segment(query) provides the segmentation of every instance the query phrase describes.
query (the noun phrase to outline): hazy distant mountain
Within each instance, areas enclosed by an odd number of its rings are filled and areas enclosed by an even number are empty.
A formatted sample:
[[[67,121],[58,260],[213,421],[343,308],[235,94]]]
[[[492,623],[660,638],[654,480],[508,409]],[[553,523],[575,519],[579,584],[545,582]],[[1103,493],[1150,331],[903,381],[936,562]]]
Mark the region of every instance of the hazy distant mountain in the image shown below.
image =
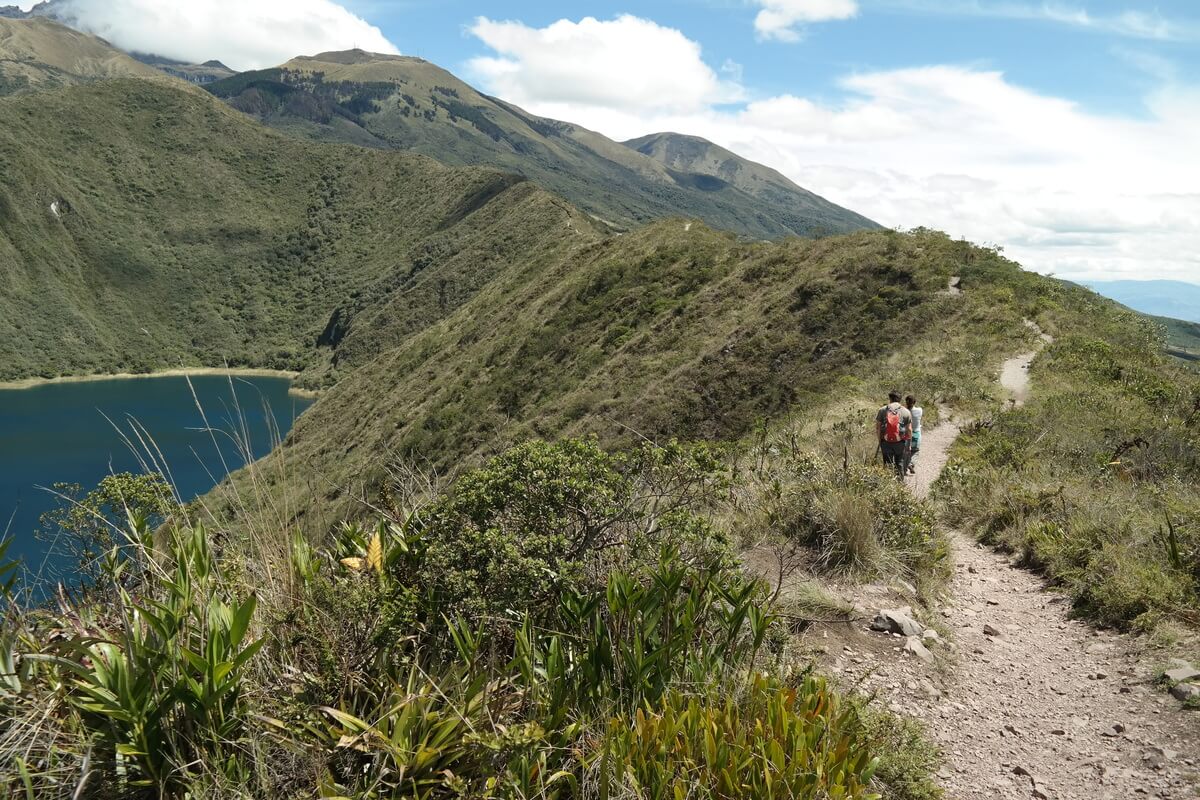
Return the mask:
[[[0,6],[0,18],[20,19],[39,18],[51,19],[68,24],[72,21],[72,16],[68,10],[68,4],[62,0],[46,0],[35,5],[28,11],[23,11],[16,5]]]
[[[132,57],[167,74],[190,83],[202,85],[207,84],[233,76],[237,72],[217,60],[210,60],[200,64],[192,64],[152,54],[131,53]]]
[[[357,50],[297,58],[277,68],[245,73],[208,85],[207,89],[234,107],[276,128],[315,139],[414,151],[453,165],[490,166],[523,175],[616,227],[627,228],[647,220],[675,215],[698,217],[716,227],[759,238],[831,234],[878,227],[874,222],[790,183],[780,174],[695,138],[716,159],[738,165],[732,180],[712,171],[707,163],[670,164],[576,125],[534,116],[515,106],[480,93],[445,70],[418,58],[373,54]]]
[[[1083,283],[1098,293],[1117,301],[1135,310],[1152,315],[1200,323],[1200,285],[1180,281],[1164,280],[1119,280],[1115,281],[1089,281]]]

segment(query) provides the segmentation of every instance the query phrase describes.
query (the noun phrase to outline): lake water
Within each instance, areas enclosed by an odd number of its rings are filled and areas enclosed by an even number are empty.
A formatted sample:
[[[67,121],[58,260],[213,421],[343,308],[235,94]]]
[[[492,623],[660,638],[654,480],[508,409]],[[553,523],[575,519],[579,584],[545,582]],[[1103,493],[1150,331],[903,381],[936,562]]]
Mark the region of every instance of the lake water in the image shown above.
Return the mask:
[[[290,380],[280,377],[200,375],[189,378],[172,376],[55,383],[24,389],[0,389],[0,533],[7,529],[15,540],[9,554],[20,556],[29,572],[53,577],[69,566],[48,552],[48,544],[34,536],[41,514],[59,504],[55,496],[44,490],[56,483],[78,483],[88,492],[108,473],[141,471],[138,456],[121,437],[137,426],[149,433],[166,463],[179,493],[187,501],[211,489],[226,472],[221,457],[230,470],[244,465],[230,433],[246,431],[256,458],[270,452],[274,429],[281,438],[312,400],[289,394]],[[217,433],[205,432],[204,416]]]

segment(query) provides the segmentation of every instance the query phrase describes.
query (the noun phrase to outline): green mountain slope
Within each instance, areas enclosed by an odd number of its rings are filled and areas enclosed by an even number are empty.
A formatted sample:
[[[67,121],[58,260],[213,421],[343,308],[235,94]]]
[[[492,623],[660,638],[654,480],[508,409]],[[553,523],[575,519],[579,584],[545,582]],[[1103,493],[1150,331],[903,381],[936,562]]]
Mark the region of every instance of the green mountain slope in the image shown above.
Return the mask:
[[[1189,362],[1200,362],[1200,323],[1162,317],[1153,317],[1155,321],[1164,327],[1166,334],[1168,352],[1177,357]]]
[[[624,142],[626,146],[661,163],[673,175],[691,175],[693,181],[705,177],[732,187],[760,200],[785,208],[803,208],[819,202],[820,198],[797,185],[777,171],[739,156],[728,150],[699,137],[673,133],[657,133]]]
[[[503,272],[454,313],[376,354],[326,392],[299,421],[275,458],[288,469],[263,468],[257,475],[287,474],[275,489],[291,508],[320,513],[317,530],[356,508],[353,499],[383,486],[394,463],[416,463],[453,471],[516,441],[596,433],[608,445],[625,446],[646,438],[739,441],[759,423],[807,408],[815,419],[847,404],[869,406],[892,384],[947,402],[974,402],[989,396],[990,376],[978,368],[1021,346],[1027,334],[1021,315],[1027,303],[1058,284],[1028,275],[992,253],[931,233],[868,232],[825,239],[752,244],[675,218],[624,235],[605,238],[547,258],[496,263]],[[408,299],[401,295],[378,306],[377,319],[403,313]],[[963,298],[944,291],[950,276],[960,274],[972,290]]]
[[[160,78],[162,74],[115,49],[99,38],[72,30],[48,19],[11,19],[0,16],[0,95],[71,85],[109,78],[132,76]]]
[[[180,365],[248,364],[296,369],[317,364],[328,351],[316,346],[335,311],[383,280],[389,292],[428,293],[434,300],[411,311],[414,326],[448,313],[490,278],[486,258],[471,259],[472,249],[491,239],[474,228],[477,217],[519,243],[520,232],[567,219],[580,235],[595,235],[587,218],[531,184],[490,171],[447,167],[411,154],[314,144],[281,136],[257,125],[203,93],[159,79],[109,81],[52,92],[0,99],[0,173],[6,177],[0,188],[0,378],[97,372],[136,371]],[[572,241],[555,237],[545,247],[569,247]],[[343,329],[350,325],[348,310],[341,315]]]
[[[622,230],[665,215],[697,216],[712,226],[763,239],[787,235],[825,235],[877,227],[871,221],[779,179],[784,190],[758,194],[705,172],[664,166],[661,162],[579,126],[534,116],[499,100],[481,94],[448,72],[421,59],[348,51],[294,59],[278,68],[241,74],[205,87],[214,94],[275,128],[314,139],[409,150],[428,155],[448,164],[488,166],[521,174]],[[744,161],[762,174],[770,171]]]

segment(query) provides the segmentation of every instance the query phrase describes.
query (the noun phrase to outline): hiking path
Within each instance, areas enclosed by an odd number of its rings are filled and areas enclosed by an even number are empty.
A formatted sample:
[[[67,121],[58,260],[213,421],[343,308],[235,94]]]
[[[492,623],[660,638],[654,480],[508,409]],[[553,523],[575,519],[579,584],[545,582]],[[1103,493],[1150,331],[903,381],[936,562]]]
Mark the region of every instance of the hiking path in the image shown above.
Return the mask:
[[[945,765],[937,776],[950,800],[1041,798],[1060,800],[1135,800],[1140,797],[1200,798],[1200,713],[1189,710],[1153,684],[1157,665],[1143,660],[1135,638],[1095,628],[1070,616],[1070,600],[1047,585],[1045,579],[1011,564],[1009,559],[960,532],[952,532],[954,574],[933,624],[943,632],[921,654],[910,652],[903,637],[869,631],[861,624],[826,656],[839,680],[876,696],[893,711],[920,719],[942,751]],[[963,423],[942,412],[942,423],[924,433],[917,477],[909,481],[913,491],[924,497],[948,460],[948,453]],[[1029,392],[1028,369],[1037,352],[1029,352],[1005,362],[999,375],[1015,406],[1024,402]]]

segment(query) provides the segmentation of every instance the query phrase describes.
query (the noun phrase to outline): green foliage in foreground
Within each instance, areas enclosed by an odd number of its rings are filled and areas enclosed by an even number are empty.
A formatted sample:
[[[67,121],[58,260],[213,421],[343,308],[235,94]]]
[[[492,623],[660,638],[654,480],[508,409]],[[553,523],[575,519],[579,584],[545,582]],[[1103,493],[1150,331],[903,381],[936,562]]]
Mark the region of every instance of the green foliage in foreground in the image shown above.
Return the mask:
[[[554,599],[565,585],[602,585],[611,572],[654,560],[661,542],[668,542],[690,563],[733,557],[721,535],[698,513],[713,506],[723,485],[722,463],[712,449],[702,446],[643,446],[624,456],[609,455],[592,440],[569,440],[553,445],[538,441],[522,444],[491,460],[486,467],[462,477],[445,499],[431,505],[423,514],[428,550],[421,570],[449,608],[473,617],[501,614],[518,603],[532,610]]]
[[[1162,619],[1200,622],[1200,404],[1200,378],[1165,357],[1156,327],[1074,290],[1050,319],[1062,328],[1061,336],[1036,361],[1032,370],[1034,394],[1026,407],[994,416],[964,436],[938,489],[954,520],[979,531],[985,539],[1020,552],[1031,566],[1040,567],[1071,590],[1081,610],[1110,624],[1149,626]]]
[[[0,767],[10,793],[70,798],[82,782],[91,797],[567,798],[574,797],[674,798],[685,785],[709,798],[934,797],[920,767],[894,783],[896,758],[912,746],[872,710],[845,699],[782,650],[766,588],[737,569],[708,518],[721,480],[707,447],[647,447],[625,455],[608,455],[586,440],[529,444],[502,455],[446,493],[372,528],[346,525],[327,548],[293,539],[287,564],[294,580],[256,594],[244,590],[227,556],[218,559],[202,526],[168,524],[156,549],[144,520],[133,520],[123,556],[114,547],[94,596],[118,600],[8,614],[4,630]],[[484,530],[495,566],[510,557],[521,566],[494,584],[468,560],[442,560],[438,546],[469,552]],[[561,527],[576,536],[574,559],[519,549]],[[466,603],[461,583],[456,574],[493,603]]]

